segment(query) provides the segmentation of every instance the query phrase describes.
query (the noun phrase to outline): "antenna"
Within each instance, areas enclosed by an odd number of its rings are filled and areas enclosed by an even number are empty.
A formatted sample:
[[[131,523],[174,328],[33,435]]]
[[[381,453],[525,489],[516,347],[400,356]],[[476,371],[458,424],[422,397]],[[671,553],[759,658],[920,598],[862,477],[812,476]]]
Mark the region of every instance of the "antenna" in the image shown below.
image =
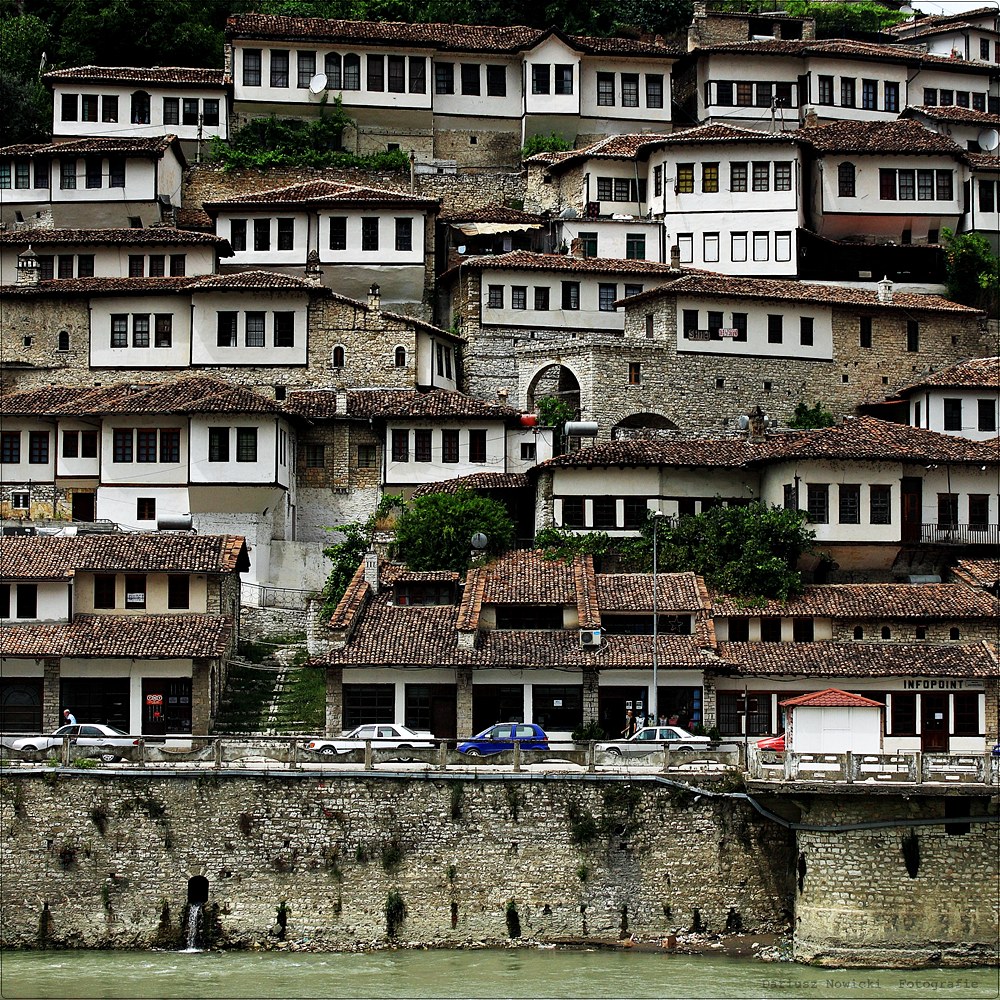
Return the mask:
[[[977,140],[980,148],[988,152],[993,152],[1000,147],[1000,132],[996,129],[985,129],[978,134]]]
[[[325,73],[318,73],[310,79],[308,86],[309,96],[311,100],[318,100],[327,88],[328,79]]]

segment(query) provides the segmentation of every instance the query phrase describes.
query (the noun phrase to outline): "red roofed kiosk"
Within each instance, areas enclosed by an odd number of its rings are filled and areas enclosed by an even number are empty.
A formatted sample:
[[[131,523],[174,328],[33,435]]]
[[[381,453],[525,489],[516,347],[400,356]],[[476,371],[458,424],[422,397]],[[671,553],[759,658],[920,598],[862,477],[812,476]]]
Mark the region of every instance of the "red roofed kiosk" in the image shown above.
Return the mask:
[[[882,703],[834,688],[830,688],[783,701],[779,704],[786,712],[786,749],[801,753],[880,753],[882,749]]]

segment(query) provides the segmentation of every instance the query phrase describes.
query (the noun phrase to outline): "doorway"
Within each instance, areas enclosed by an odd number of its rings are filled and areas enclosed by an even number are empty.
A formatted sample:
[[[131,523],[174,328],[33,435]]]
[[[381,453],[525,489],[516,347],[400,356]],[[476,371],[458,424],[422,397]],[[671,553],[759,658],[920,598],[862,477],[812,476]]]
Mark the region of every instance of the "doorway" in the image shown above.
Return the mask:
[[[96,521],[95,496],[94,492],[86,492],[74,491],[71,496],[71,513],[73,522],[92,522]]]
[[[943,693],[926,693],[921,693],[921,749],[925,752],[947,752],[949,739],[948,712],[948,695]]]
[[[455,739],[457,735],[457,687],[453,684],[407,684],[405,688],[405,726],[415,730],[431,731],[438,739]]]
[[[921,540],[922,518],[922,480],[917,477],[903,477],[901,483],[901,540],[905,543],[917,543]]]
[[[634,716],[644,715],[646,711],[648,688],[644,687],[618,687],[600,688],[598,694],[598,721],[608,739],[622,739],[622,731],[626,724],[626,712],[631,709]]]

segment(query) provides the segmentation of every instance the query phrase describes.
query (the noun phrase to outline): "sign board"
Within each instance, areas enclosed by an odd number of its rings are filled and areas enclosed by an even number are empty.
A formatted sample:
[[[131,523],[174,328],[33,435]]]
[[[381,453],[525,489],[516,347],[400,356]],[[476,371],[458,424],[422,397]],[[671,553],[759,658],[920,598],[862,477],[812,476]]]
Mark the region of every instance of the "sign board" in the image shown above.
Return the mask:
[[[736,328],[719,328],[718,333],[719,337],[725,339],[735,339],[739,337],[740,331]]]
[[[941,691],[974,690],[984,690],[984,681],[980,678],[902,678],[902,684],[903,690],[911,691],[916,690]]]
[[[162,694],[146,694],[146,704],[160,704],[163,702],[163,698]]]
[[[145,601],[145,593],[126,593],[126,602],[130,604],[143,604]]]
[[[709,330],[693,329],[685,331],[686,339],[697,341],[709,341],[711,338],[711,334]]]
[[[553,699],[553,707],[563,707],[563,703],[562,699]]]

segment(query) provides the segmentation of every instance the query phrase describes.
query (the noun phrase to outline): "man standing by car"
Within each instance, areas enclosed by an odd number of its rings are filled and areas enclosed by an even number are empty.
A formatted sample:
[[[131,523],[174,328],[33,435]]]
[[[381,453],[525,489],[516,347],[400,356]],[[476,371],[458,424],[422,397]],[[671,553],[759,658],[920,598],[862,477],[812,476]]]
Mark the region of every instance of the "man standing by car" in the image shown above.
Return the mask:
[[[67,707],[63,712],[64,724],[74,725],[78,722],[75,717]]]
[[[626,711],[625,728],[621,731],[621,735],[626,739],[632,738],[636,731],[636,722],[631,708]]]

